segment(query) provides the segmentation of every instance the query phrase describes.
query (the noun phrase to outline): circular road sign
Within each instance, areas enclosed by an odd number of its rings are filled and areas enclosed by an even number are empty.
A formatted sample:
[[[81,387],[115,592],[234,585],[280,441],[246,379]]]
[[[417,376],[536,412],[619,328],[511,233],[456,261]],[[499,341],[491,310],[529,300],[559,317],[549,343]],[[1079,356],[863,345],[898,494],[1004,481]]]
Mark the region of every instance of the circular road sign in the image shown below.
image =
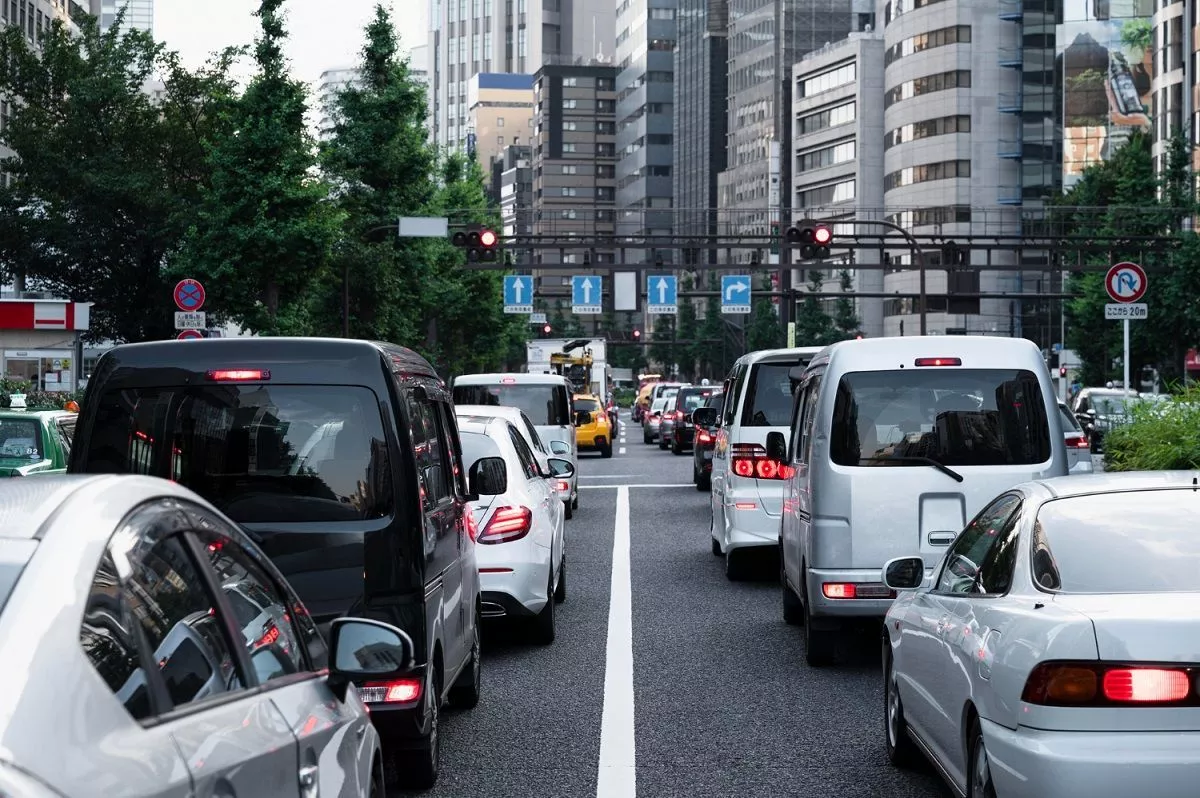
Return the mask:
[[[183,279],[177,283],[172,294],[177,307],[182,311],[189,312],[199,311],[205,303],[206,293],[201,283],[193,279]]]
[[[1129,262],[1123,262],[1113,265],[1107,272],[1105,283],[1108,294],[1113,301],[1119,303],[1129,303],[1138,302],[1146,293],[1148,282],[1146,273],[1139,265]]]
[[[200,330],[192,329],[185,329],[179,333],[177,337],[179,340],[198,339],[204,338],[203,334]]]

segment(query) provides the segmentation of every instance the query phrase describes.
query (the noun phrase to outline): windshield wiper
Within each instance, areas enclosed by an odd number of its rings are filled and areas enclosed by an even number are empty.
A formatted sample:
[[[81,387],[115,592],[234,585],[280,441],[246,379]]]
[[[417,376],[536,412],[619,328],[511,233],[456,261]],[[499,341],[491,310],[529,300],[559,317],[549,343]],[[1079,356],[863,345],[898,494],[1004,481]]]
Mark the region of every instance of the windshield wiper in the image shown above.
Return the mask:
[[[891,456],[889,457],[870,457],[860,458],[860,461],[875,462],[907,462],[924,464],[935,468],[960,483],[964,481],[964,477],[960,474],[943,464],[931,458],[919,456]]]

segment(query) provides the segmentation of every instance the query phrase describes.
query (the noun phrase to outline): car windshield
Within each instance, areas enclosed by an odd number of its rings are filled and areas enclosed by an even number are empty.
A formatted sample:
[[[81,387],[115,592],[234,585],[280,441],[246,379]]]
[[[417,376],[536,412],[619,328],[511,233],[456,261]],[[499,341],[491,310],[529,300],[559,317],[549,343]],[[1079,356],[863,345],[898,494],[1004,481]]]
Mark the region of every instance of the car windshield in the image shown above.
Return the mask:
[[[498,457],[502,457],[502,453],[494,440],[486,434],[474,432],[460,432],[461,443],[463,452],[462,461],[469,467],[480,459]]]
[[[689,412],[701,407],[705,406],[705,402],[712,392],[712,390],[695,391],[689,390],[683,390],[677,398],[676,407],[686,412]]]
[[[833,462],[846,466],[902,465],[919,466],[928,458],[947,466],[1028,465],[1049,461],[1052,453],[1046,405],[1037,376],[1029,370],[939,368],[858,372],[845,374],[839,382],[833,412],[830,452]]]
[[[560,384],[547,383],[539,384],[513,384],[474,385],[454,385],[453,397],[455,404],[515,407],[523,411],[535,425],[558,426],[569,426],[571,421],[565,388]]]
[[[1135,406],[1145,404],[1152,404],[1157,397],[1143,396],[1132,396],[1104,395],[1094,397],[1093,405],[1098,416],[1108,416],[1123,417],[1128,415]]]
[[[239,523],[332,522],[389,517],[393,508],[392,480],[378,397],[366,387],[224,384],[194,388],[172,387],[113,390],[98,398],[92,435],[79,470],[88,473],[136,473],[170,478],[197,492]]]
[[[1047,502],[1040,508],[1035,526],[1032,552],[1035,581],[1045,587],[1072,593],[1147,593],[1200,591],[1200,504],[1193,489],[1181,490],[1142,490],[1064,498]]]
[[[580,399],[576,398],[573,403],[573,410],[576,412],[598,413],[601,409],[599,402],[593,399]]]
[[[15,463],[26,464],[42,460],[44,456],[40,424],[36,418],[27,418],[19,419],[5,418],[0,420],[0,463],[11,465]]]
[[[752,366],[748,381],[748,394],[745,401],[742,422],[742,426],[765,427],[783,427],[789,424],[793,401],[792,386],[789,374],[794,367],[801,365],[801,360],[782,362],[760,362]]]

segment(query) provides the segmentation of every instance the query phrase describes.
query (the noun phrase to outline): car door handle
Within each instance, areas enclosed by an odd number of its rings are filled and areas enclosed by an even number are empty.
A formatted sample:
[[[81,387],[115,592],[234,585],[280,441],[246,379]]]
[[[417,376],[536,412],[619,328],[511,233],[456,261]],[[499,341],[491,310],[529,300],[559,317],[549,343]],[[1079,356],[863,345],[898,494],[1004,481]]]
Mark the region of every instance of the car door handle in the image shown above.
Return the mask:
[[[364,738],[368,725],[367,723],[363,723],[358,726],[355,732],[357,738],[360,742]]]
[[[944,616],[938,621],[937,626],[937,632],[939,636],[944,634],[946,632],[950,625],[948,617]]]
[[[932,532],[928,534],[927,539],[930,545],[939,546],[946,546],[951,544],[955,538],[955,534],[951,532]]]
[[[318,765],[308,765],[300,768],[299,773],[300,792],[301,798],[318,798],[319,791],[318,770]]]

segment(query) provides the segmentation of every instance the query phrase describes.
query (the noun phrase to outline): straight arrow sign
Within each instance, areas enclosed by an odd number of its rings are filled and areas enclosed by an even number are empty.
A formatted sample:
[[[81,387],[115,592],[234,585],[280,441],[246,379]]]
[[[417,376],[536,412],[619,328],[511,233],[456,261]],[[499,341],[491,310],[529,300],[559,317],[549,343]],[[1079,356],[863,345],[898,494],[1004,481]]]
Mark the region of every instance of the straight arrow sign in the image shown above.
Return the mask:
[[[665,278],[659,278],[656,284],[658,292],[658,304],[662,305],[666,305],[666,295],[669,284]]]
[[[514,295],[517,305],[523,304],[524,280],[517,278],[519,279],[514,280]]]
[[[583,280],[582,285],[584,304],[588,305],[592,304],[591,293],[592,295],[592,284],[591,280]]]

